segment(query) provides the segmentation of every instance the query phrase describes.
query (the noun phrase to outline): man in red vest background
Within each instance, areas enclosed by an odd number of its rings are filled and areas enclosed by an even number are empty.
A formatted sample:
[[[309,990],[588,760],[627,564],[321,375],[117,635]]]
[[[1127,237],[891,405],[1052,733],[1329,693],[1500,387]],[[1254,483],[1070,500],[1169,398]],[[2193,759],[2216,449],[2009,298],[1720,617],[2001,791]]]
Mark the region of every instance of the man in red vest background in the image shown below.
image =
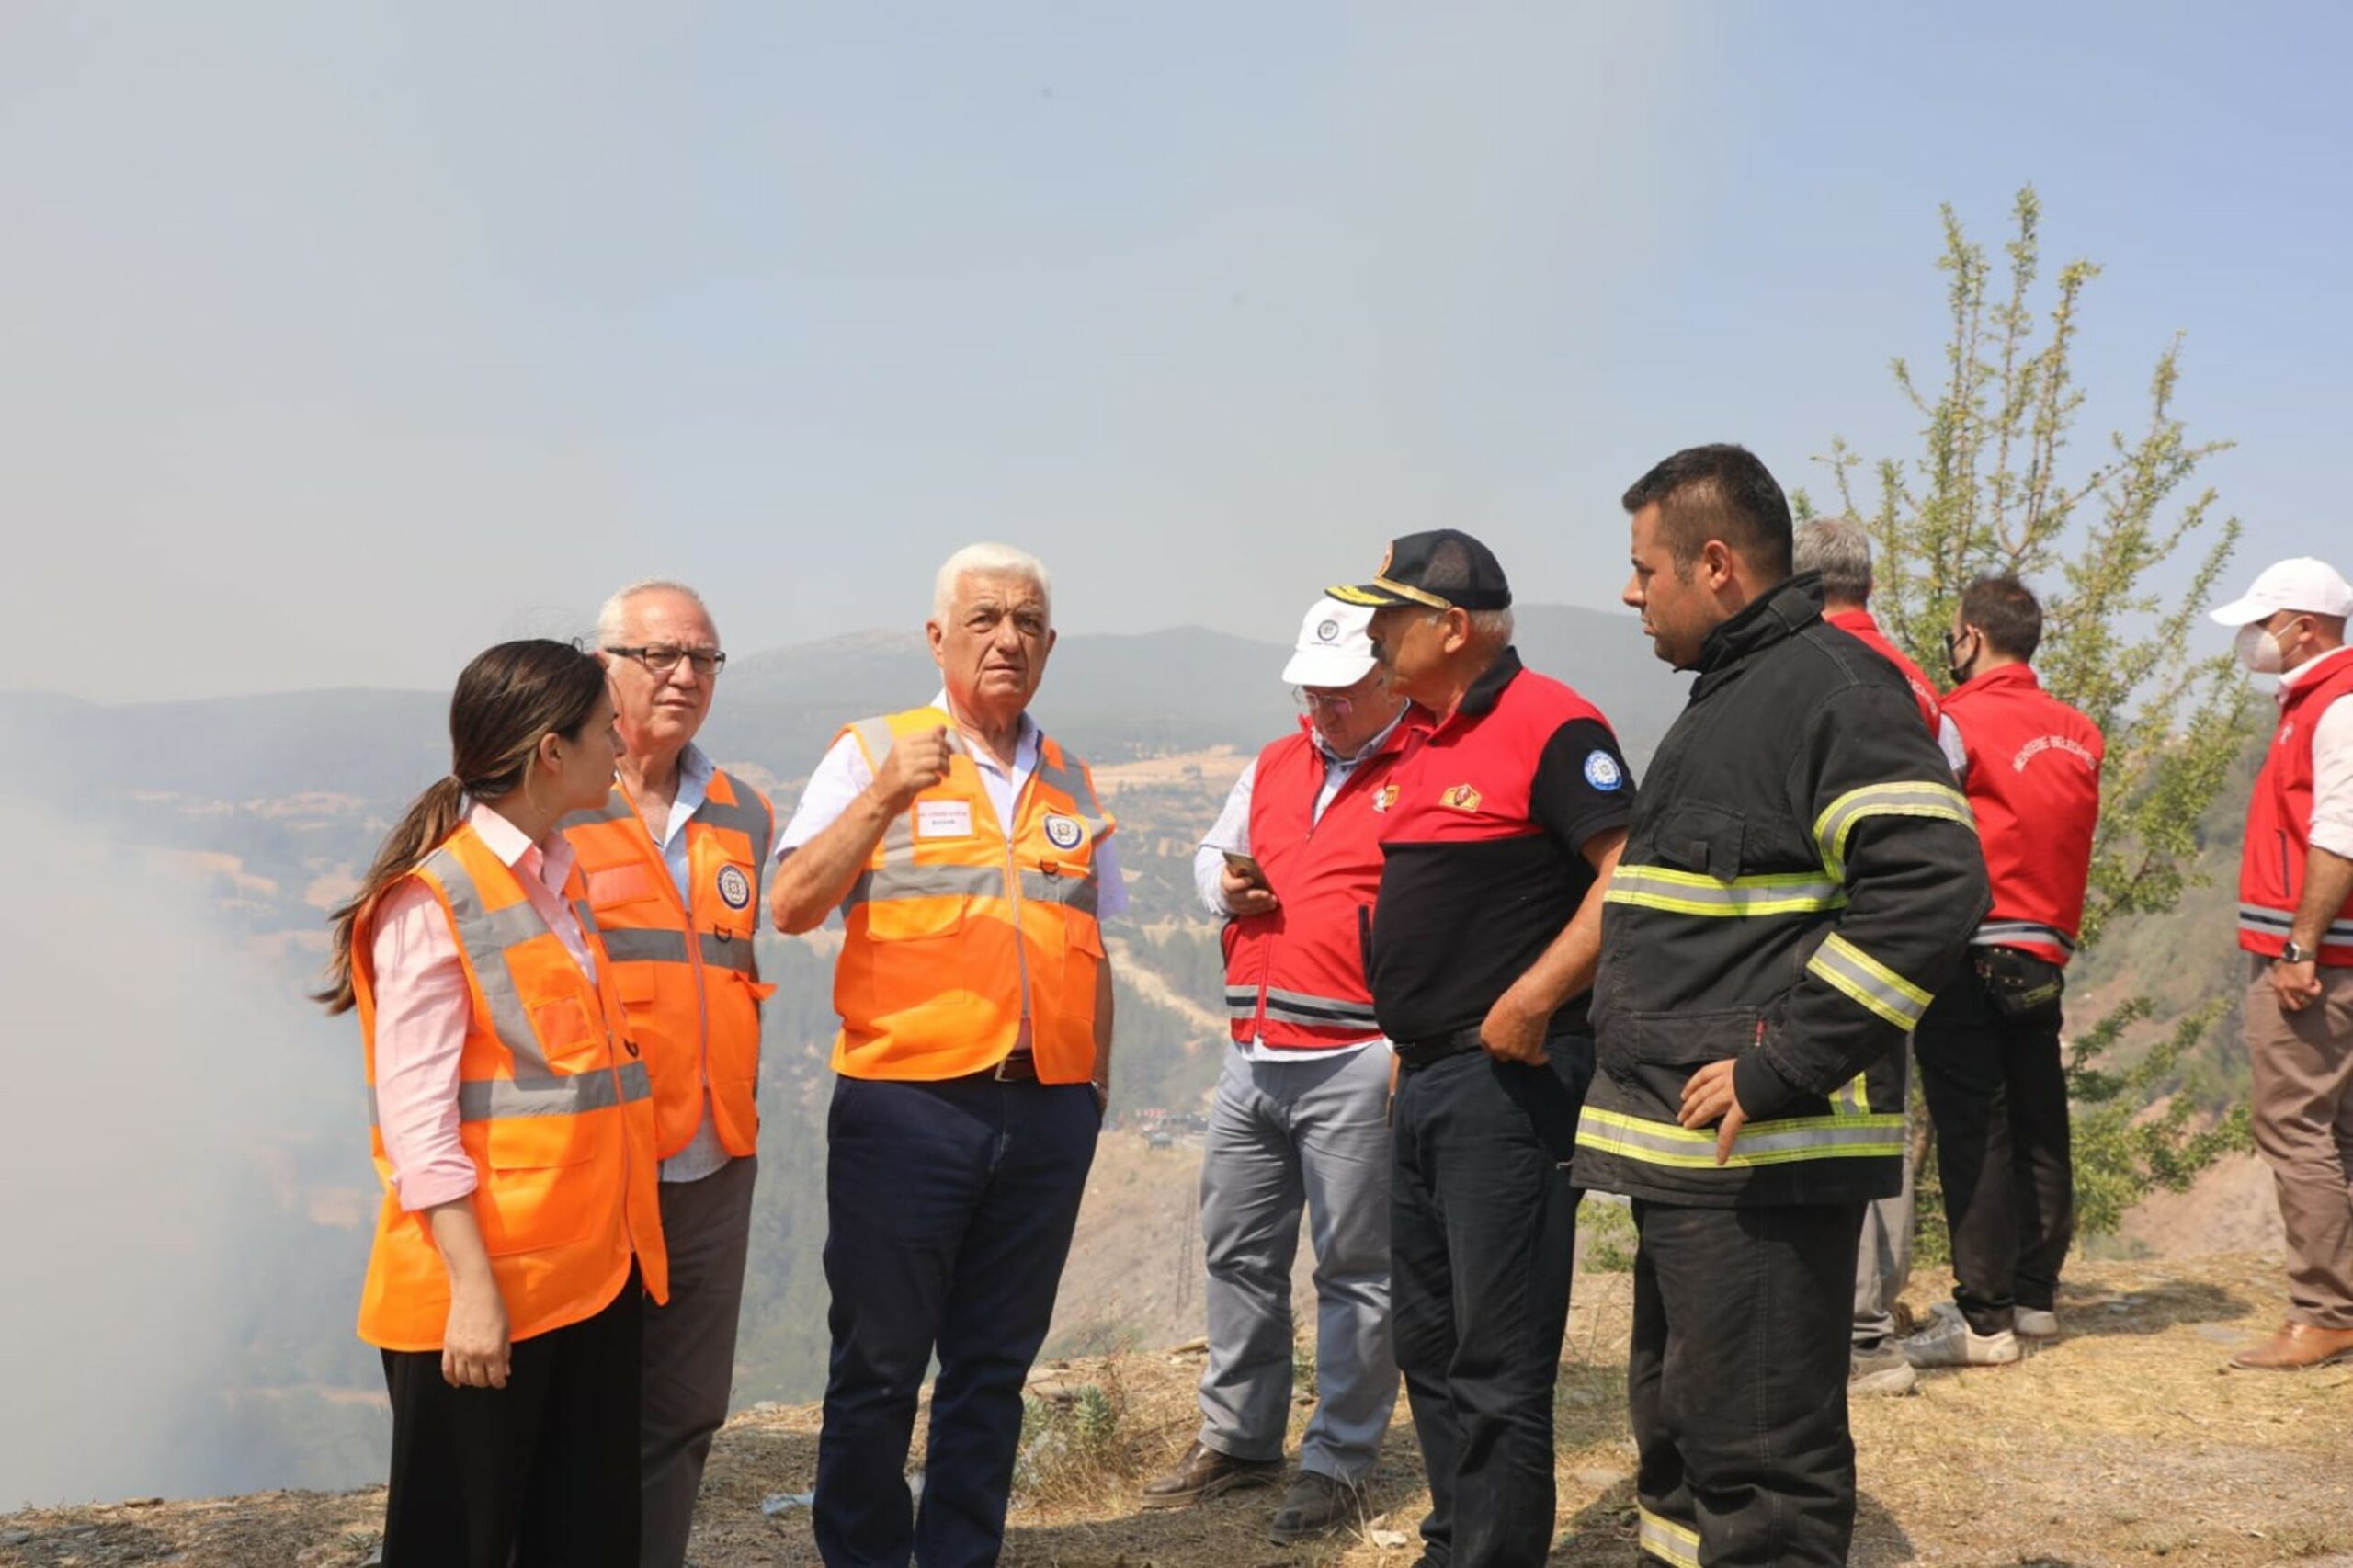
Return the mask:
[[[2286,1233],[2291,1304],[2287,1323],[2268,1341],[2232,1357],[2233,1365],[2250,1369],[2299,1369],[2353,1356],[2353,653],[2344,642],[2353,588],[2324,562],[2302,557],[2263,571],[2245,597],[2212,612],[2214,620],[2237,628],[2239,658],[2254,673],[2279,676],[2279,721],[2253,791],[2243,856],[2239,914],[2240,945],[2251,955],[2244,1010],[2256,1143],[2273,1170]]]
[[[1198,891],[1210,910],[1224,916],[1225,983],[1232,1037],[1212,1108],[1200,1189],[1210,1358],[1200,1383],[1201,1430],[1176,1467],[1143,1488],[1145,1507],[1177,1506],[1279,1477],[1292,1391],[1291,1270],[1305,1208],[1317,1264],[1316,1408],[1301,1442],[1300,1473],[1269,1522],[1273,1540],[1296,1540],[1358,1522],[1359,1486],[1373,1466],[1399,1388],[1390,1325],[1387,1103],[1393,1055],[1375,1019],[1364,963],[1364,928],[1380,891],[1380,836],[1392,766],[1405,744],[1405,702],[1392,694],[1367,632],[1373,610],[1324,597],[1311,606],[1283,675],[1303,710],[1298,730],[1267,745],[1239,777],[1194,863]]]
[[[1972,963],[1922,1015],[1914,1040],[1936,1136],[1956,1278],[1955,1301],[1903,1347],[1915,1368],[1990,1365],[2017,1361],[2019,1337],[2055,1337],[2055,1287],[2075,1230],[2071,1135],[2061,1040],[2063,974],[2080,930],[2097,816],[2104,738],[2088,718],[2043,690],[2029,663],[2042,640],[2042,610],[2034,594],[2013,575],[1982,577],[1964,590],[1946,645],[1956,687],[1941,703],[1963,746],[1962,784],[1978,828],[1994,903],[1972,940]]]

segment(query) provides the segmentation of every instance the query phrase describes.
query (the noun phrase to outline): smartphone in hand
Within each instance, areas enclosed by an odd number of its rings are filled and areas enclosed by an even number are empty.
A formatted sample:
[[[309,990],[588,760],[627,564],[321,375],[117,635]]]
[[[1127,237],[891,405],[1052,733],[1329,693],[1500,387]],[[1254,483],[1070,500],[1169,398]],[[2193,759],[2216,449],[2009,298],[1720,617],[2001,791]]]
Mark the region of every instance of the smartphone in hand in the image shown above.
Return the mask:
[[[1228,869],[1257,888],[1271,891],[1270,884],[1263,869],[1252,855],[1229,850],[1221,852]]]

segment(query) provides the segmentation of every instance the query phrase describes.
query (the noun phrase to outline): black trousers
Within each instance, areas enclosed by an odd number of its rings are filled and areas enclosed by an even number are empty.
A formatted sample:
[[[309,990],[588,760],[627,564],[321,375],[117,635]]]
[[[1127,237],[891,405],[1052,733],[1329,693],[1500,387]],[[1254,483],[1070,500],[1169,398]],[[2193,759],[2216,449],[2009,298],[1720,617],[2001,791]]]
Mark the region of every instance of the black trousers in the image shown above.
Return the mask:
[[[1935,1130],[1944,1205],[1950,1234],[1958,1305],[1974,1332],[1992,1335],[2011,1328],[2016,1307],[2050,1311],[2075,1227],[2070,1120],[2060,1041],[2061,1017],[2055,1006],[2042,1018],[2006,1018],[1995,1012],[1977,974],[1966,969],[1925,1013],[1914,1036],[1925,1097]]]
[[[612,1303],[583,1322],[512,1344],[509,1382],[504,1389],[453,1388],[443,1380],[440,1351],[382,1352],[394,1426],[381,1562],[385,1568],[637,1568],[640,1540],[641,1284],[634,1271]]]
[[[1431,1491],[1432,1509],[1421,1524],[1425,1559],[1436,1568],[1533,1568],[1547,1559],[1555,1526],[1553,1394],[1571,1292],[1578,1191],[1566,1167],[1582,1098],[1594,1071],[1590,1039],[1559,1036],[1550,1041],[1548,1067],[1505,1062],[1475,1050],[1402,1072],[1392,1113],[1392,1294],[1395,1346]]]
[[[961,1080],[930,1084],[837,1078],[828,1119],[828,1232],[824,1250],[832,1347],[818,1458],[813,1519],[817,1547],[829,1568],[901,1568],[912,1559],[928,1568],[982,1568],[997,1561],[1022,1421],[1022,1385],[1045,1337],[1101,1123],[1089,1085]],[[904,1477],[921,1383],[936,1349],[940,1368],[934,1386],[919,1514]]]
[[[1629,1377],[1630,1414],[1638,1449],[1639,1530],[1644,1558],[1688,1568],[1770,1568],[1780,1565],[1847,1563],[1856,1509],[1856,1471],[1846,1403],[1860,1204],[1727,1209],[1688,1207],[1638,1200],[1631,1206],[1639,1234]]]

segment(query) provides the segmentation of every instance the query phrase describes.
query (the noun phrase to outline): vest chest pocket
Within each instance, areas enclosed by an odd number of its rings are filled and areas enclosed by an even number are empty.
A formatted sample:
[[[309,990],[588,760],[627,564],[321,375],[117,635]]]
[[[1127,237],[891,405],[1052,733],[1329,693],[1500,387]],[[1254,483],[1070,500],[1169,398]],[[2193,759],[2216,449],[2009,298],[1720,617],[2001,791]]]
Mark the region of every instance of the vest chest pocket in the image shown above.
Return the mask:
[[[1729,882],[1740,874],[1745,838],[1745,819],[1740,812],[1710,805],[1692,804],[1678,807],[1665,818],[1653,835],[1647,856],[1666,866]]]

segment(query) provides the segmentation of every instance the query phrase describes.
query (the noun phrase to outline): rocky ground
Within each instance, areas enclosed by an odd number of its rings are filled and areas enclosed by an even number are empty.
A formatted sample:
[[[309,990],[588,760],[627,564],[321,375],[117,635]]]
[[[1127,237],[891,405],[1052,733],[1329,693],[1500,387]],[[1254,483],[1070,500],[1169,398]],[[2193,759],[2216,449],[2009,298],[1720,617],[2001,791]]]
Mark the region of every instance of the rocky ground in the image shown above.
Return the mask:
[[[2198,1259],[2080,1265],[2060,1307],[2064,1338],[2015,1367],[1927,1376],[1915,1397],[1857,1403],[1855,1420],[1863,1478],[1857,1564],[2302,1564],[2353,1568],[2353,1365],[2290,1377],[2224,1372],[2228,1350],[2274,1325],[2283,1307],[2278,1258],[2240,1254]],[[1136,1488],[1190,1438],[1196,1348],[1092,1357],[1040,1369],[1006,1555],[1013,1563],[1139,1568],[1410,1568],[1423,1499],[1416,1455],[1400,1411],[1357,1529],[1319,1546],[1278,1548],[1258,1533],[1270,1496],[1244,1493],[1188,1512],[1142,1514]],[[193,1568],[356,1568],[372,1546],[381,1492],[281,1494],[202,1502],[143,1502],[0,1516],[0,1564],[28,1568],[176,1563]],[[1607,1274],[1582,1278],[1558,1392],[1560,1528],[1552,1562],[1565,1568],[1632,1562],[1633,1506],[1622,1393],[1627,1278]],[[701,1568],[815,1562],[804,1495],[813,1476],[816,1412],[809,1407],[761,1407],[733,1419],[716,1447],[693,1551]],[[1944,1281],[1923,1276],[1911,1299],[1922,1304],[1942,1293]]]

